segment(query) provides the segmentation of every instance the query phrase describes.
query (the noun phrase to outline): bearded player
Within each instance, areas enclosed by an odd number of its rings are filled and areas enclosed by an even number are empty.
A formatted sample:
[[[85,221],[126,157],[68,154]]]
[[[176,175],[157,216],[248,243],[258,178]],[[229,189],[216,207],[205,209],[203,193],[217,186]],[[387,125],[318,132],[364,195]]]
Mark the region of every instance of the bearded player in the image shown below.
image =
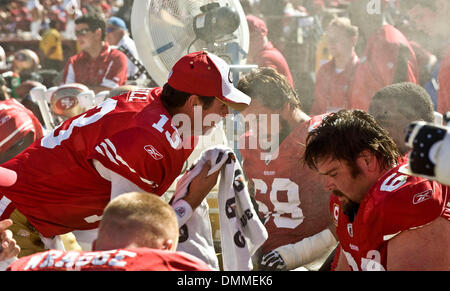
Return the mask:
[[[320,126],[309,133],[305,153],[305,162],[326,179],[325,188],[334,194],[330,200],[330,208],[337,230],[340,246],[335,256],[333,269],[338,270],[450,270],[450,213],[448,188],[434,181],[408,175],[407,161],[398,162],[401,156],[397,147],[386,130],[381,127],[371,115],[359,110],[342,110],[324,118]]]
[[[298,96],[285,77],[281,75],[271,68],[260,68],[241,78],[237,86],[241,91],[252,97],[252,104],[243,113],[247,121],[252,125],[252,119],[257,121],[265,115],[273,118],[280,116],[280,131],[273,130],[272,126],[267,126],[267,133],[259,126],[250,129],[240,141],[246,144],[240,144],[245,175],[249,181],[249,188],[253,190],[254,197],[259,207],[259,213],[269,234],[268,238],[261,248],[261,255],[259,261],[259,270],[289,270],[304,266],[328,254],[337,242],[333,234],[331,217],[328,212],[328,199],[329,195],[324,189],[318,175],[302,164],[302,156],[307,133],[321,122],[322,116],[310,117],[301,110]],[[257,142],[256,147],[251,143],[260,140],[262,134],[266,140],[275,141],[277,134],[279,138],[279,144],[270,149],[265,149]],[[273,120],[269,118],[267,123],[271,124]]]
[[[193,150],[195,137],[208,131],[213,125],[203,125],[203,117],[210,113],[223,118],[228,112],[228,105],[240,110],[250,104],[250,98],[235,88],[229,76],[230,68],[222,59],[206,52],[195,52],[182,57],[174,66],[167,82],[163,88],[141,89],[108,99],[98,106],[80,115],[70,118],[49,134],[33,144],[23,153],[2,165],[0,196],[1,202],[0,213],[2,220],[11,214],[3,211],[11,202],[27,220],[21,227],[29,233],[37,233],[43,242],[48,244],[57,242],[51,241],[55,236],[76,230],[89,230],[97,228],[105,206],[111,199],[124,192],[143,191],[162,196],[180,173],[185,162]],[[185,206],[194,209],[212,187],[207,189],[211,185],[192,185],[196,190],[187,195]],[[200,130],[193,132],[195,122],[201,122]],[[177,124],[173,119],[180,116],[185,118]],[[15,237],[21,246],[20,235]]]

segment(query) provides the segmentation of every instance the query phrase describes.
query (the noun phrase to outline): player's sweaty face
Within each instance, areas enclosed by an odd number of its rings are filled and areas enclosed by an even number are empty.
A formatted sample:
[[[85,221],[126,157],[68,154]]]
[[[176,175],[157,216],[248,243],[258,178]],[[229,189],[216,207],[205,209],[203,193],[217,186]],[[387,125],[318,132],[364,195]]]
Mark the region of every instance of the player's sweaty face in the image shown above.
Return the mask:
[[[359,202],[359,197],[361,196],[358,190],[361,185],[359,177],[360,173],[355,173],[346,162],[338,160],[331,158],[323,158],[318,160],[316,164],[318,172],[325,180],[325,189],[333,192],[339,199],[343,204],[350,202]]]
[[[258,135],[265,135],[261,137],[266,139],[264,140],[272,140],[274,135],[279,135],[281,130],[283,130],[282,124],[281,120],[283,120],[279,110],[273,109],[266,106],[258,99],[253,99],[249,107],[248,107],[243,111],[241,112],[245,119],[245,121],[251,124],[252,120],[256,120],[258,128]],[[271,124],[276,124],[279,125],[275,127]],[[274,119],[278,116],[278,120]],[[278,131],[272,130],[274,129],[278,129]]]

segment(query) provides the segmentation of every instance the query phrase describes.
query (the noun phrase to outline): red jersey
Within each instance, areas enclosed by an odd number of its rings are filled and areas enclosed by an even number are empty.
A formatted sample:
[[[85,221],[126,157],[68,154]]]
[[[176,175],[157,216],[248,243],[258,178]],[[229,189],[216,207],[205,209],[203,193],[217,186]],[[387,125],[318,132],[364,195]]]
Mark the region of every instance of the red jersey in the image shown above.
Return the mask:
[[[128,248],[106,251],[84,252],[52,250],[23,257],[13,263],[8,267],[7,271],[212,271],[205,263],[194,257],[184,252],[175,252],[146,248]]]
[[[1,196],[5,195],[42,235],[49,237],[74,230],[96,229],[104,208],[111,198],[111,183],[100,176],[93,164],[93,159],[97,160],[105,167],[131,181],[145,191],[162,196],[180,173],[185,161],[192,152],[194,145],[185,148],[178,132],[171,120],[171,116],[162,105],[160,99],[161,88],[141,89],[108,99],[100,105],[80,115],[67,120],[52,132],[33,144],[19,155],[1,166],[13,170],[17,173],[17,181],[12,187],[0,187]]]
[[[394,83],[395,74],[399,63],[398,59],[408,58],[404,65],[405,76],[401,76],[401,82],[407,82],[418,83],[418,73],[417,62],[414,51],[405,36],[398,30],[390,25],[385,25],[369,38],[365,50],[364,54],[361,58],[355,73],[350,100],[350,107],[356,109],[368,110],[373,95],[379,90]]]
[[[62,84],[75,83],[80,83],[88,86],[102,86],[112,88],[119,86],[125,85],[127,78],[127,64],[128,60],[125,54],[118,50],[111,47],[107,44],[105,44],[99,56],[93,59],[89,54],[83,51],[71,57],[68,61],[65,67]]]
[[[34,140],[40,139],[43,135],[42,127],[36,116],[28,109],[16,100],[14,99],[8,99],[0,102],[0,153],[5,151],[18,142],[29,133],[32,133]]]
[[[330,203],[330,210],[337,228],[337,232],[341,247],[349,265],[354,270],[387,270],[387,246],[390,238],[403,231],[424,225],[434,220],[440,216],[450,220],[450,206],[446,205],[449,198],[448,187],[444,187],[439,183],[421,178],[407,175],[402,169],[408,166],[406,162],[391,170],[379,179],[377,183],[371,188],[361,203],[353,222],[350,222],[348,216],[343,213],[341,205],[337,197],[331,194]]]
[[[439,83],[437,111],[443,114],[450,110],[450,45],[446,51],[444,56],[440,64],[440,67],[438,75],[438,83]]]
[[[321,66],[317,73],[313,104],[312,105],[311,114],[323,114],[327,112],[333,112],[342,109],[350,109],[349,96],[351,92],[353,78],[356,67],[359,61],[358,55],[354,54],[351,61],[348,63],[343,71],[337,72],[336,69],[334,59]]]
[[[310,120],[299,125],[279,146],[277,159],[271,160],[261,160],[262,151],[258,149],[252,150],[241,150],[243,161],[243,168],[250,185],[255,191],[255,199],[259,207],[259,213],[264,219],[264,224],[269,234],[268,238],[262,247],[263,252],[265,253],[283,245],[294,243],[319,232],[328,227],[331,221],[328,211],[328,192],[326,192],[318,174],[303,163],[302,158],[304,151],[306,137],[309,131],[320,124],[323,116],[315,116]],[[248,133],[247,138],[251,138],[252,133]]]

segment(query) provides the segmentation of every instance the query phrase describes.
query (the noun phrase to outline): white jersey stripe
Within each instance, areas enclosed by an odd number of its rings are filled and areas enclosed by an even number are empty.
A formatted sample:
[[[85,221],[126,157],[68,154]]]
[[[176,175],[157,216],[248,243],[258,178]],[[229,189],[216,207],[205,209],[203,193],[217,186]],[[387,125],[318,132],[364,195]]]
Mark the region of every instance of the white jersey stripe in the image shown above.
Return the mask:
[[[4,196],[3,196],[1,200],[0,198],[0,216],[3,215],[4,212],[8,206],[11,202],[11,200]]]
[[[8,136],[0,142],[0,147],[1,147],[10,140],[22,130],[26,128],[29,129],[31,125],[32,128],[32,123],[31,121],[27,121],[18,128]]]

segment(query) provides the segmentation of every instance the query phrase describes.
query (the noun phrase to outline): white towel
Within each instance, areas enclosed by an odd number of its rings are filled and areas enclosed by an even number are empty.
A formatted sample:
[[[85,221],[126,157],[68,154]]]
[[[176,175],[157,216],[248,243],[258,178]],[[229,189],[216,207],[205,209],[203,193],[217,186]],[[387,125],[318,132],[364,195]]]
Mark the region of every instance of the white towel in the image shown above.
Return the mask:
[[[172,203],[174,205],[187,194],[187,188],[194,177],[198,175],[206,161],[211,161],[211,168],[207,175],[209,175],[221,169],[219,187],[218,200],[223,267],[224,271],[245,271],[253,269],[251,257],[267,238],[268,234],[265,228],[258,218],[250,198],[243,176],[242,169],[233,152],[229,147],[217,146],[204,151],[192,169],[188,172],[178,181]],[[190,216],[184,209],[175,209],[180,225],[180,239],[177,251],[184,251],[200,258],[213,268],[218,270],[218,261],[214,250],[210,220],[208,213],[209,208],[205,198]]]

